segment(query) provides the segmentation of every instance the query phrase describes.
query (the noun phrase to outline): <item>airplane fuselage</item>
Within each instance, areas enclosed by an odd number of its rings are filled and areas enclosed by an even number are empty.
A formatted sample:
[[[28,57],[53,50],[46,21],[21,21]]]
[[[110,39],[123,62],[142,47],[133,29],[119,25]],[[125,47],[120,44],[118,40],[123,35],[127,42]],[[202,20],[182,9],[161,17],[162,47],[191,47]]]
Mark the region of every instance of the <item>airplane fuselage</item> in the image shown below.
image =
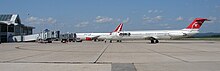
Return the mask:
[[[108,37],[111,36],[111,33],[115,33],[121,31],[123,26],[123,23],[120,23],[113,32],[105,33],[74,33],[76,34],[76,38],[82,40],[90,40],[88,41],[95,40],[93,41],[100,40],[105,40],[107,36]]]
[[[92,40],[98,38],[102,39],[101,38],[101,36],[109,36],[111,34],[109,33],[76,33],[78,39],[79,38],[82,40]]]
[[[184,29],[182,30],[159,30],[143,31],[123,31],[116,33],[112,34],[111,37],[107,38],[109,40],[141,40],[145,39],[146,40],[151,40],[149,39],[154,38],[159,40],[163,39],[161,40],[166,39],[178,39],[187,37],[191,37],[193,35],[200,32],[197,31],[199,30],[192,30]]]
[[[205,18],[195,18],[193,22],[188,26],[184,29],[180,30],[158,30],[142,31],[121,31],[117,33],[114,33],[110,36],[112,37],[105,38],[111,41],[110,42],[111,44],[112,40],[117,40],[117,42],[121,42],[121,40],[141,40],[139,39],[143,40],[143,39],[147,40],[151,40],[151,43],[159,43],[159,40],[166,39],[178,39],[182,38],[191,37],[191,36],[196,34],[200,32],[198,31],[201,26],[202,25],[204,21],[211,21]]]

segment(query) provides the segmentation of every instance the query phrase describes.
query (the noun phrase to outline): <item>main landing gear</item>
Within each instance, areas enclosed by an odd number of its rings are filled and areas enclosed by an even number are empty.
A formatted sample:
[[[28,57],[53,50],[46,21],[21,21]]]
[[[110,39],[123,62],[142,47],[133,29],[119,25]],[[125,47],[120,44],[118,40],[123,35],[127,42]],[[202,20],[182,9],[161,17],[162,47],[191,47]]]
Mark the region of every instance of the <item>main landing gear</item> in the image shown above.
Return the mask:
[[[153,43],[159,43],[159,40],[158,40],[154,38],[150,38],[152,44]]]
[[[110,40],[110,43],[112,43],[112,40]]]
[[[105,38],[104,42],[106,43],[107,41]],[[110,43],[112,43],[112,40],[109,40]]]
[[[117,40],[117,42],[122,42],[122,40]]]

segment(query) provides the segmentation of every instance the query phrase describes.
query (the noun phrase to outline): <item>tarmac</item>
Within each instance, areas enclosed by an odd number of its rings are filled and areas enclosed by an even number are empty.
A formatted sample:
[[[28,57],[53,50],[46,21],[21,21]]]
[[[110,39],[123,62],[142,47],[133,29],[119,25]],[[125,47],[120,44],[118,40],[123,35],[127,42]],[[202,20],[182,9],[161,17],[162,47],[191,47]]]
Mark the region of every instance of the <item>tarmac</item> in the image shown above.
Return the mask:
[[[100,42],[84,41],[81,43],[73,43],[75,42],[63,43],[59,42],[47,43],[28,42],[24,43],[4,43],[0,44],[0,71],[220,71],[220,41],[213,41],[191,40],[162,40],[157,44],[150,44],[148,40],[143,40],[141,41],[123,41],[120,43],[117,42],[109,43]]]

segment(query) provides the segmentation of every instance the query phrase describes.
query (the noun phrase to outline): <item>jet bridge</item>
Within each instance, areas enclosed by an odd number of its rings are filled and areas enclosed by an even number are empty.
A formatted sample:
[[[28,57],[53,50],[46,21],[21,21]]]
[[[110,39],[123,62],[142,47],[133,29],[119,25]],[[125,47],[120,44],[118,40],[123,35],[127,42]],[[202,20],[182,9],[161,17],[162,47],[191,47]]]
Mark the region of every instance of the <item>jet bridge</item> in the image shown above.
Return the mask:
[[[59,36],[59,31],[51,31],[47,29],[38,34],[26,35],[13,36],[13,41],[16,42],[29,42],[33,41],[44,42],[52,43],[53,40],[58,40]]]

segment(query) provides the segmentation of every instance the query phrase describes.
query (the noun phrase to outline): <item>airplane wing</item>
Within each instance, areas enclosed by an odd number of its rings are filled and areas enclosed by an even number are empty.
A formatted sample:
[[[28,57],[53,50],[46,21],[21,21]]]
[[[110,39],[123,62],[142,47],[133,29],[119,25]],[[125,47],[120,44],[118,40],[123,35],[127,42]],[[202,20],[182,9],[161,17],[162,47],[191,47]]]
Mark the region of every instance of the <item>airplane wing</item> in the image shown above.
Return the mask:
[[[156,36],[144,36],[145,40],[150,40],[159,38]]]
[[[100,35],[96,36],[91,37],[92,40],[98,39],[100,36]]]

